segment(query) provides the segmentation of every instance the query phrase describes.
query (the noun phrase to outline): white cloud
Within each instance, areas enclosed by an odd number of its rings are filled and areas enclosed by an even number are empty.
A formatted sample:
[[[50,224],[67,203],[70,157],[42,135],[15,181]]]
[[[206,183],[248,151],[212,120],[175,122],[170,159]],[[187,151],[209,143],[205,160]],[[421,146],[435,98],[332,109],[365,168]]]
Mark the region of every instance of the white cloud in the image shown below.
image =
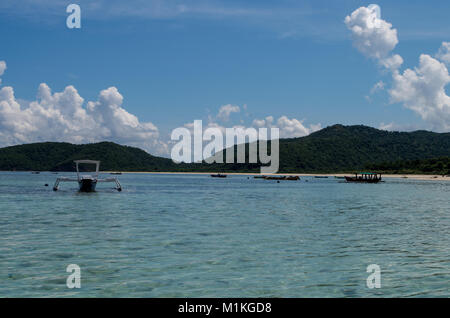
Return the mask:
[[[159,140],[158,128],[150,122],[140,122],[136,116],[128,112],[122,107],[123,97],[114,86],[100,92],[98,101],[86,103],[88,107],[84,107],[84,100],[73,86],[68,86],[61,92],[52,93],[47,84],[43,83],[39,86],[37,100],[22,106],[16,98],[12,87],[7,86],[0,89],[0,145],[4,146],[25,143],[48,141],[62,141],[76,143],[84,143],[108,140],[116,142],[139,147],[156,154],[168,154],[167,145]]]
[[[380,91],[384,90],[386,85],[383,81],[379,81],[371,88],[370,93],[369,95],[364,96],[367,101],[371,103],[372,102],[372,98],[371,96]]]
[[[398,124],[394,122],[386,123],[388,124],[381,122],[378,128],[381,130],[392,131],[403,131],[401,132],[408,131],[412,131],[423,130],[428,129],[422,124],[414,124],[416,123],[410,124]]]
[[[280,138],[291,138],[302,137],[308,135],[313,132],[321,129],[321,124],[312,125],[305,127],[302,122],[294,118],[290,119],[286,116],[280,116],[274,125],[274,118],[271,116],[269,116],[264,119],[256,119],[253,121],[253,125],[258,128],[265,127],[269,128],[276,127],[280,128]]]
[[[221,120],[226,122],[229,121],[229,116],[230,118],[231,113],[236,113],[240,112],[240,107],[235,105],[228,104],[220,107],[217,117],[217,119]]]
[[[450,130],[450,98],[447,94],[445,88],[450,82],[450,78],[447,67],[438,60],[426,54],[421,54],[419,66],[413,69],[406,69],[403,73],[398,70],[403,63],[403,57],[391,53],[398,42],[396,29],[392,29],[392,24],[380,19],[379,14],[371,7],[361,7],[345,18],[345,23],[352,33],[355,46],[365,55],[378,61],[383,66],[392,71],[393,85],[389,92],[392,103],[401,103],[407,108],[418,114],[427,124],[429,129],[444,131]],[[436,58],[448,63],[450,59],[450,42],[443,42]],[[372,94],[379,89],[384,88],[384,84],[380,88],[378,84],[370,90]],[[393,124],[383,125],[383,129],[391,129]]]
[[[272,127],[272,124],[274,120],[273,116],[268,116],[264,119],[254,119],[253,122],[253,126],[255,126],[257,128],[267,127],[268,128]]]
[[[401,73],[397,71],[393,73],[393,87],[390,91],[391,98],[393,102],[401,102],[407,108],[412,110],[421,116],[421,118],[429,123],[433,129],[441,131],[446,131],[450,130],[450,97],[446,94],[445,87],[450,81],[450,77],[447,69],[445,65],[432,57],[423,53],[420,57],[420,63],[418,67],[414,69],[408,69]]]
[[[391,56],[391,51],[395,48],[398,43],[397,30],[392,28],[393,25],[380,18],[380,11],[379,6],[375,5],[367,7],[361,7],[356,10],[350,15],[345,18],[345,23],[352,34],[353,42],[356,48],[367,57],[378,60],[379,63],[386,68],[395,69],[401,66],[403,59],[398,55]]]
[[[370,92],[372,94],[373,94],[381,90],[384,90],[385,86],[385,83],[382,81],[380,81],[376,83],[372,88]]]
[[[443,42],[441,47],[439,50],[439,51],[436,56],[438,59],[448,64],[450,64],[450,42]]]
[[[5,61],[0,61],[0,75],[1,77],[4,73],[6,69],[7,68],[6,63]],[[2,80],[0,77],[0,85],[2,81]]]
[[[303,121],[293,118],[289,118],[286,116],[282,116],[275,120],[273,116],[268,116],[263,119],[254,119],[251,125],[241,125],[243,124],[235,125],[232,124],[226,127],[225,126],[213,121],[209,121],[207,124],[203,123],[202,131],[203,131],[209,128],[217,128],[225,135],[226,128],[240,128],[244,129],[251,128],[279,128],[280,132],[280,138],[292,138],[305,136],[311,133],[322,129],[321,124],[313,124],[308,127],[303,125]],[[194,122],[191,122],[184,125],[184,127],[188,129],[193,133],[194,129]]]
[[[380,59],[379,63],[387,69],[394,70],[396,70],[400,68],[404,62],[402,57],[400,55],[396,54],[389,57],[382,59]]]
[[[395,123],[391,122],[391,123],[386,124],[383,122],[381,123],[380,124],[378,128],[381,130],[392,131],[396,130],[395,129]]]

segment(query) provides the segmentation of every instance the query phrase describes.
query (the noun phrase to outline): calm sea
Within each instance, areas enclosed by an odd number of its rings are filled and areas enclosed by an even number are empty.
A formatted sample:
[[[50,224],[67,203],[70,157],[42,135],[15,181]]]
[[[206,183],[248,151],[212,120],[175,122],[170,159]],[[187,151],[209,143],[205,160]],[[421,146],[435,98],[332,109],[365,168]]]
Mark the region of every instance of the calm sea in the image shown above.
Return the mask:
[[[120,193],[112,189],[112,184],[100,184],[95,194],[76,193],[76,184],[62,184],[59,192],[52,192],[52,186],[58,174],[4,173],[0,174],[0,297],[92,296],[105,297],[376,297],[450,296],[450,182],[389,179],[380,184],[349,184],[333,178],[325,179],[304,178],[300,181],[275,182],[238,176],[221,179],[192,175],[170,175],[126,174],[119,176],[124,190]],[[66,285],[68,264],[78,264],[81,269],[81,289],[69,289]],[[368,289],[366,267],[376,263],[381,269],[381,289]]]

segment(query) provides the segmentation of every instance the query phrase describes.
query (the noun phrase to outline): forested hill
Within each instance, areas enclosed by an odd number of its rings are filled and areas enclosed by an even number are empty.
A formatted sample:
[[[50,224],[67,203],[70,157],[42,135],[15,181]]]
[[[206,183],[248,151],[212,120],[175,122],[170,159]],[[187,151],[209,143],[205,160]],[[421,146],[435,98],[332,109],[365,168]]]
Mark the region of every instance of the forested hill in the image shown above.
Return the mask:
[[[436,158],[450,155],[450,133],[435,133],[426,131],[404,132],[389,132],[361,125],[353,126],[334,125],[311,134],[305,137],[280,140],[280,172],[284,173],[345,172],[361,170],[371,164],[409,160]],[[223,164],[214,166],[214,171],[258,171],[258,165],[254,164],[238,165],[239,164]],[[232,151],[228,149],[223,152]]]
[[[74,171],[74,160],[84,159],[101,160],[101,170],[106,171],[172,171],[177,167],[170,159],[153,156],[138,148],[120,145],[110,142],[104,142],[89,144],[77,145],[66,143],[45,142],[13,146],[0,149],[0,170],[20,170],[55,171]]]
[[[390,162],[446,157],[450,156],[450,133],[435,133],[426,131],[406,132],[388,132],[365,126],[353,126],[333,125],[305,137],[280,140],[280,173],[295,172],[343,172],[363,169],[368,166]],[[46,142],[0,148],[0,170],[74,171],[73,160],[80,159],[102,160],[101,169],[105,171],[192,171],[259,172],[258,164],[176,164],[170,159],[153,156],[142,150],[134,147],[124,146],[109,142],[80,145],[65,143]]]
[[[404,174],[429,174],[450,175],[450,157],[442,157],[438,158],[418,160],[408,160],[367,165],[367,169],[371,170],[375,170],[381,173]]]
[[[334,125],[302,138],[280,140],[280,168],[284,171],[315,171],[330,172],[361,169],[370,164],[403,160],[425,159],[446,156],[450,156],[450,133],[440,134],[426,131],[404,132],[389,132],[365,126],[352,126]]]

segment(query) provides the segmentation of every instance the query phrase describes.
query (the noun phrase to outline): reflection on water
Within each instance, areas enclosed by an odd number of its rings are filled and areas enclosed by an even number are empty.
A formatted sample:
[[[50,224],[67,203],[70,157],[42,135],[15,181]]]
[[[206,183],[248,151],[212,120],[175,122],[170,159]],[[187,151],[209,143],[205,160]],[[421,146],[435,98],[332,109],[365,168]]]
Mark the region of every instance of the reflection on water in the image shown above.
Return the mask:
[[[448,198],[450,183],[434,181],[421,181],[388,179],[382,184],[347,184],[340,180],[304,178],[299,182],[289,181],[279,183],[240,176],[218,179],[206,176],[126,174],[119,177],[124,189],[121,194],[107,184],[98,184],[98,193],[77,193],[77,184],[63,183],[59,192],[53,192],[51,186],[56,176],[50,173],[0,173],[0,296],[86,296],[175,297],[179,296],[206,297],[308,297],[325,296],[348,297],[375,296],[449,296],[450,266],[450,206]],[[66,284],[66,266],[77,263],[81,268],[81,289],[67,289]],[[366,286],[368,264],[378,264],[382,271],[382,288],[370,290]]]

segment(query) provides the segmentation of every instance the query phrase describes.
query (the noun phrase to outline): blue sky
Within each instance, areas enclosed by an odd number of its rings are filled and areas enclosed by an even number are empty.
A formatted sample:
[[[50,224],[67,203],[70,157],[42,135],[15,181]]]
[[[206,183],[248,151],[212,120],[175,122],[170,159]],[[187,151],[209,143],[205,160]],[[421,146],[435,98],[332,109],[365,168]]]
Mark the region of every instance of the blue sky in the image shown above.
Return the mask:
[[[392,74],[355,48],[351,33],[344,22],[345,17],[360,7],[370,5],[371,1],[342,0],[338,1],[139,1],[71,1],[82,6],[82,28],[78,30],[66,28],[66,1],[16,1],[2,0],[0,7],[0,59],[6,62],[7,68],[2,77],[2,86],[13,87],[15,97],[23,108],[36,99],[39,85],[44,82],[54,92],[61,92],[70,84],[85,101],[98,101],[100,91],[114,86],[123,97],[123,108],[144,123],[150,122],[158,128],[158,137],[164,140],[173,129],[197,119],[215,118],[222,105],[238,105],[241,111],[231,114],[227,124],[251,125],[254,120],[272,116],[276,119],[282,116],[299,121],[306,127],[320,123],[321,127],[337,123],[369,125],[375,127],[388,124],[393,128],[408,130],[421,128],[443,131],[447,126],[437,126],[424,119],[405,99],[393,102],[388,90],[392,84]],[[450,41],[449,1],[376,1],[381,8],[382,18],[392,24],[398,32],[398,42],[394,51],[404,59],[402,70],[417,67],[420,54],[436,55],[443,42]],[[17,143],[23,139],[8,137],[3,144]],[[371,89],[382,80],[383,89]],[[0,131],[8,128],[0,123]]]

